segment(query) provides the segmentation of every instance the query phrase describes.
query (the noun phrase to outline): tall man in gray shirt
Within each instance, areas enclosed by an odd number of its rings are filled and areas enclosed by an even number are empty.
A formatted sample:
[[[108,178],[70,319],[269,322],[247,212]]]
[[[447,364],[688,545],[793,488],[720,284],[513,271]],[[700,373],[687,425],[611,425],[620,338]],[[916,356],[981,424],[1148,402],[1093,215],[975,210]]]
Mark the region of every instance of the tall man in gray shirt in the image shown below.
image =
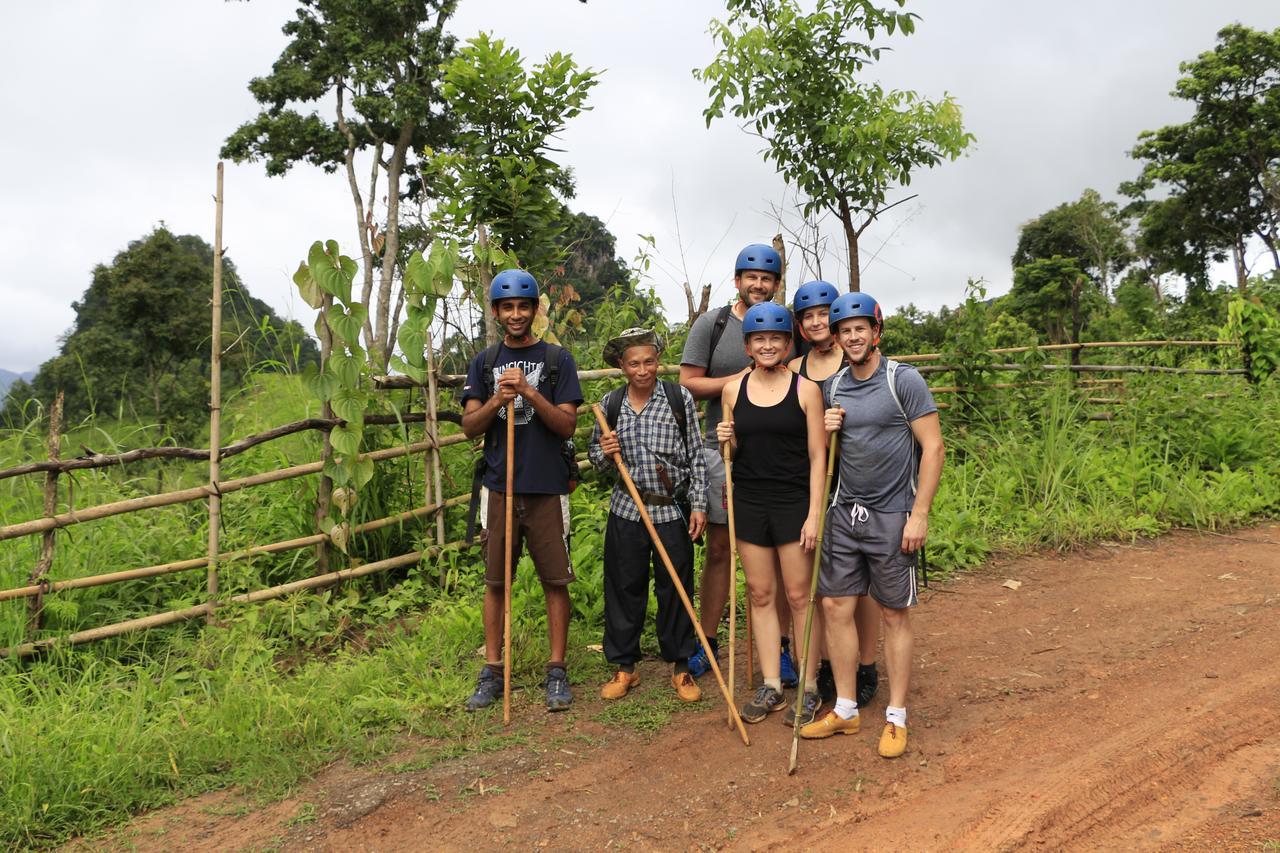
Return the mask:
[[[870,594],[881,604],[883,614],[885,655],[890,685],[888,707],[878,749],[882,757],[897,758],[907,746],[907,698],[913,642],[909,608],[917,603],[914,556],[927,537],[928,517],[941,475],[944,451],[936,405],[920,373],[908,365],[892,363],[877,348],[884,322],[876,301],[862,292],[841,295],[829,309],[829,323],[849,362],[828,381],[825,423],[828,431],[840,433],[840,481],[827,516],[818,589],[823,598],[826,638],[837,688],[836,705],[826,716],[801,728],[800,735],[810,739],[858,732],[860,723],[856,699],[857,636],[854,617],[857,598]]]
[[[701,625],[713,646],[711,650],[702,649],[689,660],[690,672],[697,676],[710,669],[706,657],[715,654],[717,630],[728,600],[731,579],[729,557],[728,516],[724,466],[716,438],[716,427],[722,418],[720,396],[725,385],[749,366],[749,359],[742,344],[742,319],[749,307],[772,299],[781,281],[781,257],[770,245],[751,244],[738,254],[735,266],[735,284],[740,298],[731,305],[699,317],[690,330],[682,356],[679,379],[695,400],[707,400],[704,419],[707,478],[707,548],[700,589]]]

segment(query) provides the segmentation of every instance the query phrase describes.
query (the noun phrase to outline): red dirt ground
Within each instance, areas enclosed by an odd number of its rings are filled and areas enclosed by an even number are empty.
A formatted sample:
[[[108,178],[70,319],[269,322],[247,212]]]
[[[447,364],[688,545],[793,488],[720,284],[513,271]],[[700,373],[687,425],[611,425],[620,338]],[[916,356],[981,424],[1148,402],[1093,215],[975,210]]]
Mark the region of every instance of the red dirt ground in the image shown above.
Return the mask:
[[[579,707],[574,715],[537,715],[538,690],[516,699],[529,738],[506,749],[450,759],[410,772],[335,764],[287,800],[264,806],[229,791],[207,795],[143,817],[93,845],[143,849],[431,850],[440,849],[760,849],[786,844],[792,849],[979,849],[1280,850],[1280,525],[1222,534],[1180,533],[1149,542],[995,563],[927,591],[914,617],[917,637],[909,747],[904,758],[887,762],[874,753],[886,694],[884,683],[859,735],[801,744],[798,774],[785,776],[791,736],[777,715],[752,728],[749,749],[728,730],[718,696],[651,735],[590,720],[600,709],[593,684],[575,684]],[[640,694],[667,690],[658,663],[648,663]]]

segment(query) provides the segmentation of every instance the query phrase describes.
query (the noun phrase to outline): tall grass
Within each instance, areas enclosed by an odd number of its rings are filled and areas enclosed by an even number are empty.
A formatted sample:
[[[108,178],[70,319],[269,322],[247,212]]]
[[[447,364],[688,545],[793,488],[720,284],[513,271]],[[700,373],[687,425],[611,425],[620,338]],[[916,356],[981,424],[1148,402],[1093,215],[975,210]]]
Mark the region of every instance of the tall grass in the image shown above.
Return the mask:
[[[469,716],[459,710],[480,662],[480,563],[474,550],[447,549],[438,559],[395,576],[223,612],[224,627],[164,629],[58,654],[34,663],[0,662],[0,842],[44,845],[124,819],[129,814],[191,793],[232,784],[275,794],[340,755],[362,760],[384,753],[410,734],[438,740],[441,749],[488,743],[497,715]],[[1078,394],[1059,384],[1031,397],[996,398],[976,423],[943,422],[950,455],[930,526],[931,565],[949,571],[977,564],[990,554],[1149,535],[1177,526],[1212,528],[1280,513],[1280,390],[1189,377],[1132,379],[1112,421],[1090,421]],[[92,524],[58,539],[58,576],[202,554],[202,506]],[[608,484],[588,481],[573,496],[574,613],[570,646],[571,673],[580,692],[605,674],[604,661],[585,647],[599,641],[602,620],[601,541]],[[301,480],[227,496],[228,538],[283,538],[309,530],[314,483]],[[201,577],[177,577],[48,598],[60,631],[112,613],[137,615],[139,607],[199,600]],[[539,681],[546,644],[541,592],[526,557],[514,591],[516,681],[529,686]],[[228,585],[237,589],[311,572],[309,551],[228,567]],[[148,489],[170,473],[159,470],[80,478],[78,505]],[[314,458],[314,438],[295,437],[235,463],[237,473]],[[302,414],[282,411],[285,389],[269,387],[240,399],[242,426],[258,428],[257,415],[282,423]],[[421,460],[387,473],[384,502],[421,496]],[[26,576],[33,552],[29,543],[0,543],[0,581]],[[0,481],[0,511],[38,516],[38,499]],[[0,436],[0,456],[39,442],[34,435]],[[454,476],[465,484],[467,453],[463,447],[448,461]],[[17,624],[23,609],[20,602],[0,606],[0,624]],[[1231,397],[1206,399],[1202,394],[1227,390]]]

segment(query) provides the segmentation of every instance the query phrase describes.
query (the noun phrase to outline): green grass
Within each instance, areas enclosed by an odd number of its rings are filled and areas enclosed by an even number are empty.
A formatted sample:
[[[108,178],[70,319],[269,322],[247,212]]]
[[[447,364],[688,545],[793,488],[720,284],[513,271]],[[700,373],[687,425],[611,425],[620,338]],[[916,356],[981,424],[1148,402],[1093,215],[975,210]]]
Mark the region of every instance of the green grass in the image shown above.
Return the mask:
[[[467,715],[459,709],[480,664],[480,565],[476,551],[448,550],[435,563],[317,593],[302,593],[254,608],[226,609],[222,628],[184,625],[61,652],[31,663],[0,662],[0,844],[47,845],[120,822],[130,815],[202,791],[236,785],[262,796],[280,796],[333,759],[373,762],[407,749],[418,750],[391,768],[403,772],[464,753],[500,747],[497,715]],[[1074,393],[1055,387],[1032,398],[996,398],[985,421],[963,425],[943,418],[949,459],[930,525],[931,565],[942,573],[974,565],[990,555],[1152,535],[1179,525],[1212,529],[1280,513],[1280,389],[1196,378],[1135,377],[1110,422],[1090,421]],[[94,522],[58,535],[55,578],[195,556],[205,549],[202,505]],[[599,642],[603,607],[600,558],[606,487],[588,482],[574,494],[574,584],[570,666],[578,693],[608,676],[603,657],[585,647]],[[203,572],[49,597],[49,632],[56,633],[201,600]],[[227,496],[227,547],[308,532],[314,477]],[[201,481],[203,466],[182,463],[76,475],[76,506]],[[514,591],[515,681],[531,686],[540,680],[546,642],[542,595],[526,557]],[[227,409],[236,436],[305,415],[305,396],[288,377],[269,377]],[[684,709],[663,685],[655,684],[595,716],[605,724],[652,734]],[[313,557],[309,550],[233,565],[224,578],[227,589],[247,589],[311,574]],[[369,509],[403,509],[421,497],[421,459],[380,471]],[[228,462],[227,476],[315,459],[315,437],[294,436]],[[39,479],[0,481],[0,513],[6,520],[39,516]],[[32,540],[0,543],[0,583],[22,583],[39,547]],[[38,435],[0,433],[0,465],[40,453]],[[98,423],[93,448],[102,452],[145,433]],[[0,603],[0,642],[18,638],[25,606]],[[370,552],[414,545],[414,530],[408,529],[368,545]],[[464,446],[445,458],[456,481],[467,483],[467,454]],[[1201,394],[1226,388],[1231,398],[1206,400]],[[517,701],[536,702],[536,690]]]

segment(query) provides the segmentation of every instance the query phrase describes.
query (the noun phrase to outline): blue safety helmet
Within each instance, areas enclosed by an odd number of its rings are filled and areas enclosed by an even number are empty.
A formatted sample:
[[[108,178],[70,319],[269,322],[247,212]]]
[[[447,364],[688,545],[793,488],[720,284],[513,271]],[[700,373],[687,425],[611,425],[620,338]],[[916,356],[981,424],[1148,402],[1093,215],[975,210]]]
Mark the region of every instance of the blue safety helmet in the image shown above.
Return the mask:
[[[489,293],[489,299],[492,304],[500,300],[514,298],[523,298],[537,301],[539,297],[538,285],[536,279],[528,272],[518,269],[509,269],[498,273],[491,282]]]
[[[794,294],[792,309],[797,318],[807,309],[816,307],[829,306],[837,300],[839,293],[835,286],[825,281],[819,280],[814,280],[801,285]]]
[[[789,336],[793,334],[793,321],[791,313],[784,307],[772,302],[764,302],[755,305],[748,309],[743,319],[743,334],[744,340],[751,334],[756,332],[775,331],[785,333]]]
[[[782,262],[779,253],[770,246],[763,244],[751,244],[740,251],[737,257],[735,265],[735,276],[745,270],[755,270],[773,273],[776,277],[781,278]]]
[[[833,331],[841,321],[857,317],[864,317],[872,319],[877,326],[883,327],[883,316],[880,307],[874,298],[864,293],[845,293],[838,297],[830,307],[828,319],[829,326]]]

